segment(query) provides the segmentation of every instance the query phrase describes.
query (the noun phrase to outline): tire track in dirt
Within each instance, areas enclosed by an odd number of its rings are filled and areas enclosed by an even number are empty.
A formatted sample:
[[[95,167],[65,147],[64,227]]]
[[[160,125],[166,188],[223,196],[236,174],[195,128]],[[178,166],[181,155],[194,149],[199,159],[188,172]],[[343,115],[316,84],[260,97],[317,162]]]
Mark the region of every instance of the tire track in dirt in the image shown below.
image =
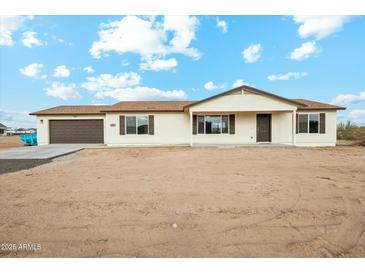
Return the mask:
[[[300,250],[313,256],[317,250],[323,257],[345,257],[354,248],[358,245],[360,239],[365,232],[365,226],[364,211],[361,207],[361,201],[357,199],[343,197],[346,213],[347,213],[342,223],[337,228],[339,229],[334,229],[329,232],[326,232],[308,241],[293,242],[288,244],[287,248],[292,251],[296,251]]]
[[[297,197],[292,205],[290,205],[287,209],[283,210],[271,217],[255,222],[248,224],[237,225],[220,231],[216,233],[228,233],[233,231],[258,225],[280,218],[286,214],[294,209],[300,201],[302,197],[302,191],[298,183],[295,182],[294,185],[296,186],[297,190]]]

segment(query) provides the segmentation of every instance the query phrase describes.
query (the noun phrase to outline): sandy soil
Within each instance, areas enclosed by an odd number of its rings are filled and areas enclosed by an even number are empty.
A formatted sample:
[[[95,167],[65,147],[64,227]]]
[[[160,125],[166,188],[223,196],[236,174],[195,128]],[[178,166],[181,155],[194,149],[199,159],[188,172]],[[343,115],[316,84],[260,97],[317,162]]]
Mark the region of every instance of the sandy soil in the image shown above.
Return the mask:
[[[23,146],[23,142],[20,140],[19,136],[0,136],[0,150],[3,150],[16,147],[20,147]]]
[[[84,150],[31,169],[0,175],[0,243],[41,243],[41,249],[32,253],[21,251],[0,253],[4,257],[216,257],[365,257],[365,147],[345,147],[308,149],[294,148],[238,148],[234,149],[200,148],[125,148]]]

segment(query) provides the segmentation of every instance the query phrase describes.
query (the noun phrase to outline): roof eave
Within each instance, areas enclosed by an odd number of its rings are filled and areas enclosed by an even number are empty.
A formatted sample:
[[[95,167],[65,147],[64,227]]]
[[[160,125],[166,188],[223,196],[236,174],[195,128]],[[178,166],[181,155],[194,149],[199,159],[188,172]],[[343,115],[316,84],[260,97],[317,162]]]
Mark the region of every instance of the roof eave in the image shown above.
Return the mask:
[[[102,110],[99,112],[104,113],[113,112],[111,113],[120,112],[128,112],[132,113],[139,112],[184,112],[184,110],[156,110],[150,109],[152,110]]]
[[[246,89],[254,93],[265,95],[284,101],[292,105],[298,106],[303,105],[301,106],[305,106],[305,104],[293,101],[293,100],[283,97],[277,95],[261,90],[245,85],[244,85],[237,87],[222,93],[217,94],[212,96],[193,103],[188,105],[184,106],[184,109],[194,106],[199,104],[228,94],[235,91],[243,89]]]
[[[299,108],[298,106],[298,110],[346,110],[346,107],[342,107],[338,106],[339,107],[307,107]]]
[[[51,115],[103,115],[106,113],[99,112],[97,113],[29,113],[29,115],[39,115],[37,116],[44,115],[48,115],[46,116]]]

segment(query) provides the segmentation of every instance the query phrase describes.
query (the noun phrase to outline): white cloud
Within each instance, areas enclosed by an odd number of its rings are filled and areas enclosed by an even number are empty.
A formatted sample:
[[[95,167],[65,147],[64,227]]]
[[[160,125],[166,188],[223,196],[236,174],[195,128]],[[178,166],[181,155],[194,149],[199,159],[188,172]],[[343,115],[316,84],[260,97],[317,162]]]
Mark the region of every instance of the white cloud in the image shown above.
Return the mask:
[[[99,40],[94,42],[89,51],[94,58],[100,58],[105,54],[112,51],[122,54],[128,52],[139,54],[142,59],[149,58],[159,58],[164,57],[169,54],[178,53],[186,55],[196,59],[200,58],[200,53],[197,49],[189,47],[191,43],[195,38],[195,34],[199,21],[195,16],[165,16],[163,22],[157,21],[155,17],[149,17],[125,16],[120,20],[101,25],[102,29],[98,32]]]
[[[197,49],[189,47],[191,43],[195,38],[195,33],[199,24],[199,20],[194,16],[165,16],[163,26],[166,36],[169,32],[173,32],[173,38],[169,41],[169,45],[167,48],[167,53],[178,53],[186,55],[191,57],[196,60],[201,57],[201,53]]]
[[[332,103],[336,104],[336,103],[348,104],[360,102],[365,101],[365,91],[363,91],[358,94],[359,95],[353,94],[340,94],[336,96],[336,97],[332,99]]]
[[[138,86],[136,87],[131,87],[115,89],[110,91],[104,92],[102,97],[96,97],[99,98],[110,97],[122,101],[129,101],[150,100],[183,100],[187,97],[186,93],[182,90],[177,90],[165,91],[155,88],[148,87],[142,86]]]
[[[302,38],[306,38],[311,36],[315,36],[318,40],[330,35],[336,32],[341,29],[343,25],[349,21],[350,16],[294,16],[293,18],[296,23],[300,25],[298,29],[298,33]]]
[[[43,67],[43,64],[35,63],[33,63],[23,68],[21,68],[19,69],[20,73],[26,76],[31,77],[35,77],[33,78],[39,77],[40,72]],[[43,76],[40,77],[43,78]]]
[[[22,41],[23,45],[29,48],[31,48],[34,46],[41,46],[42,44],[42,42],[36,37],[37,33],[32,31],[27,31],[22,34]]]
[[[312,42],[307,42],[303,43],[300,47],[293,50],[291,54],[291,59],[296,60],[298,61],[303,60],[308,58],[317,51],[316,46],[316,42],[314,41],[310,41]]]
[[[217,22],[217,27],[221,29],[223,33],[226,33],[228,30],[228,23],[226,21],[218,19],[220,18],[218,16],[216,20]]]
[[[268,76],[267,79],[271,81],[284,80],[288,80],[292,78],[294,79],[298,79],[306,76],[309,74],[306,72],[289,72],[285,74],[273,74]]]
[[[356,110],[349,111],[351,112],[348,114],[348,116],[351,120],[352,119],[358,119],[365,118],[365,109],[358,109]]]
[[[81,98],[81,96],[77,90],[76,89],[76,85],[74,84],[65,84],[58,82],[53,82],[50,87],[46,88],[46,95],[49,96],[60,98],[64,100]]]
[[[139,85],[142,79],[139,74],[132,72],[125,73],[119,73],[114,76],[111,74],[102,74],[97,77],[88,77],[86,82],[82,84],[82,87],[97,94],[99,93],[101,94],[105,92],[120,88],[124,88]]]
[[[259,60],[260,56],[260,52],[262,49],[261,45],[259,42],[258,44],[254,44],[249,46],[249,47],[242,51],[242,54],[245,60],[245,63],[253,63]]]
[[[237,79],[232,85],[233,88],[239,87],[244,85],[248,85],[248,83],[241,79]]]
[[[98,31],[99,40],[93,43],[89,51],[94,58],[100,58],[103,53],[111,51],[115,51],[120,54],[128,52],[133,52],[142,55],[162,54],[165,49],[163,45],[164,33],[161,26],[154,26],[153,22],[149,20],[145,20],[136,16],[125,16],[119,21],[114,21],[107,24],[101,24],[102,30]]]
[[[216,85],[215,85],[213,81],[208,81],[208,82],[204,84],[204,88],[207,90],[214,90],[220,88]]]
[[[82,84],[82,87],[92,92],[97,99],[101,99],[108,97],[118,100],[129,100],[127,101],[136,100],[182,100],[187,97],[185,92],[181,90],[170,90],[166,91],[151,87],[142,86],[141,83],[142,79],[139,74],[132,72],[125,73],[120,73],[115,75],[107,74],[102,74],[97,77],[88,77],[86,82]]]
[[[83,68],[83,72],[84,71],[91,74],[95,72],[92,66],[87,66]]]
[[[52,40],[58,43],[63,44],[67,46],[71,46],[74,44],[70,42],[68,42],[64,39],[59,37],[56,35],[53,34],[50,36]],[[46,33],[45,36],[48,36],[48,33]]]
[[[12,34],[23,26],[24,23],[28,20],[32,20],[34,16],[0,16],[0,46],[11,46],[15,43],[14,42],[12,38]]]
[[[8,127],[17,128],[35,128],[36,126],[36,120],[34,116],[30,116],[28,111],[16,111],[12,110],[0,109],[0,119],[1,123],[2,123]]]
[[[53,77],[60,78],[66,78],[70,76],[70,70],[64,65],[61,65],[57,66],[54,70]]]
[[[178,64],[177,60],[174,58],[170,58],[165,60],[161,59],[154,59],[148,58],[145,62],[140,64],[140,69],[143,70],[151,70],[155,71],[166,70],[170,70],[175,68]]]

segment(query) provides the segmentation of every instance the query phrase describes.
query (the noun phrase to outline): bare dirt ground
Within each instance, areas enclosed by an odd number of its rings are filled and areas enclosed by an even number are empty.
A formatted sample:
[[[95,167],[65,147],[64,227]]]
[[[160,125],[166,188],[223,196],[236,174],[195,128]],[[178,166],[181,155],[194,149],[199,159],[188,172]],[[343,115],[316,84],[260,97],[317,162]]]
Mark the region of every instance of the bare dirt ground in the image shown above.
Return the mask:
[[[4,150],[16,147],[20,147],[23,146],[23,142],[20,140],[19,136],[0,136],[0,150]]]
[[[224,148],[124,148],[84,150],[31,169],[0,175],[0,243],[41,243],[41,249],[32,253],[22,251],[14,252],[0,251],[1,257],[365,257],[365,147],[342,146],[334,148]]]

